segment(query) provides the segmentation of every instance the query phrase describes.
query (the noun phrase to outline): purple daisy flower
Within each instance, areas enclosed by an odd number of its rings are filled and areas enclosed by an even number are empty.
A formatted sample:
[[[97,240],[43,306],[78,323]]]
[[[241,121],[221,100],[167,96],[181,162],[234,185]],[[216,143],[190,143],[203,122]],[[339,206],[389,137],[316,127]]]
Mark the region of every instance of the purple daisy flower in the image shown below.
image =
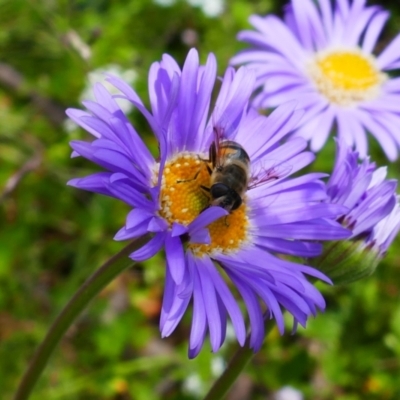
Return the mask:
[[[138,261],[147,259],[164,247],[166,255],[166,279],[160,324],[162,336],[167,337],[174,331],[192,299],[193,311],[189,348],[189,357],[197,356],[209,331],[212,350],[216,352],[224,341],[228,316],[232,322],[239,344],[244,345],[246,332],[243,316],[233,292],[241,295],[246,305],[251,327],[251,348],[260,349],[264,336],[264,318],[275,318],[280,331],[285,330],[281,306],[288,310],[297,322],[304,325],[309,317],[325,306],[323,297],[306,278],[305,274],[329,281],[323,274],[313,268],[278,258],[277,253],[305,257],[318,256],[322,246],[315,240],[334,240],[349,236],[348,231],[333,219],[347,211],[342,205],[327,204],[325,186],[319,179],[325,175],[316,173],[289,179],[289,175],[309,164],[315,158],[312,153],[305,151],[306,143],[303,138],[294,138],[281,145],[280,140],[290,134],[303,113],[295,110],[292,103],[279,108],[267,118],[247,108],[255,82],[254,74],[244,67],[235,72],[233,68],[227,68],[213,111],[209,113],[212,90],[216,81],[216,61],[211,53],[205,65],[200,67],[197,52],[191,49],[182,70],[168,54],[151,66],[149,74],[149,89],[151,112],[146,109],[134,90],[118,78],[109,77],[108,81],[121,91],[121,95],[112,96],[99,84],[94,87],[96,102],[83,102],[89,112],[68,109],[68,116],[96,137],[93,142],[72,141],[71,145],[75,154],[80,155],[103,167],[106,171],[69,181],[72,186],[118,198],[132,207],[124,226],[115,236],[116,240],[134,239],[149,232],[154,236],[149,242],[130,256]],[[249,156],[250,191],[245,189],[236,208],[210,206],[210,172],[215,166],[208,160],[210,146],[216,142],[215,135],[217,131],[221,133],[221,144],[233,143]],[[153,157],[115,101],[116,96],[130,102],[144,115],[159,142],[160,158]],[[227,276],[233,285],[228,285],[222,275]]]
[[[358,164],[359,154],[350,148],[342,141],[337,141],[337,152],[334,170],[327,184],[327,191],[330,202],[346,206],[349,210],[338,219],[343,225],[352,231],[352,236],[346,241],[329,244],[320,258],[326,262],[320,266],[317,258],[311,262],[326,273],[337,283],[348,283],[372,274],[398,232],[400,228],[400,212],[398,199],[396,195],[397,180],[386,180],[386,167],[376,168],[375,164],[370,162],[368,157]]]
[[[387,216],[377,223],[368,236],[365,240],[365,246],[375,251],[379,260],[385,256],[388,249],[398,233],[400,229],[400,212],[399,195],[396,198],[396,203],[391,212]]]
[[[337,0],[332,7],[330,0],[292,0],[285,10],[283,21],[274,15],[262,17],[254,15],[249,20],[258,31],[242,31],[237,38],[252,44],[256,49],[243,51],[232,59],[233,64],[246,63],[256,71],[257,87],[261,89],[254,100],[254,105],[259,108],[275,107],[292,99],[298,100],[307,113],[296,133],[311,141],[311,149],[316,152],[322,148],[335,124],[338,136],[350,146],[355,146],[362,158],[366,157],[368,150],[366,132],[370,132],[380,144],[390,160],[396,160],[400,141],[400,135],[397,128],[400,124],[400,78],[390,78],[389,71],[400,68],[400,34],[376,57],[372,53],[389,13],[378,6],[365,7],[365,0]]]
[[[397,180],[386,180],[387,168],[383,167],[377,169],[375,163],[370,162],[369,158],[364,159],[361,163],[358,163],[358,152],[354,151],[343,142],[338,141],[337,146],[337,153],[333,172],[327,184],[327,191],[330,202],[343,205],[347,207],[348,211],[340,217],[341,223],[353,232],[350,239],[365,235],[372,231],[376,224],[388,215],[392,211],[396,204],[396,194]]]

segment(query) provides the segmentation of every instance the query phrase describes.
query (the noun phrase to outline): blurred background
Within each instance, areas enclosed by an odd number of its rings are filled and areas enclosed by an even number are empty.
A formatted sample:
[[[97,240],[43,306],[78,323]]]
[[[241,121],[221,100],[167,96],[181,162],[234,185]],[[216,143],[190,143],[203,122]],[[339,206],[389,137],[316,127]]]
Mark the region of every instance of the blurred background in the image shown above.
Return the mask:
[[[237,32],[248,27],[248,16],[254,13],[279,13],[284,2],[276,0],[253,1],[241,0],[76,0],[0,0],[0,355],[0,388],[2,400],[10,398],[34,350],[41,341],[54,318],[86,278],[107,259],[126,245],[112,240],[114,235],[124,222],[129,207],[116,200],[67,187],[66,183],[70,178],[87,175],[97,169],[86,160],[70,158],[69,140],[90,137],[65,118],[65,108],[79,106],[81,99],[91,98],[90,85],[102,79],[105,71],[119,75],[131,84],[148,105],[147,74],[150,64],[166,52],[182,63],[190,47],[198,47],[203,63],[209,51],[216,53],[221,75],[230,57],[245,46],[235,40]],[[199,356],[190,362],[187,357],[190,312],[169,339],[160,340],[158,323],[164,278],[164,255],[159,255],[126,271],[103,291],[70,329],[53,356],[33,395],[31,400],[96,399],[116,400],[173,399],[199,399],[223,369],[236,347],[233,334],[218,354],[212,354],[208,342]],[[307,399],[400,399],[400,255],[398,239],[386,258],[372,277],[346,287],[319,286],[327,300],[327,310],[295,335],[280,336],[275,328],[227,398],[231,400],[262,399],[288,400]],[[390,9],[393,15],[382,36],[382,45],[400,31],[400,7],[397,0],[377,2]],[[334,146],[331,140],[319,156],[312,169],[329,172],[333,166]],[[127,108],[130,118],[149,146],[156,152],[157,146],[146,125],[135,111]],[[370,138],[373,158],[381,165],[388,163],[379,148]],[[398,162],[389,166],[389,176],[398,178],[400,167]]]

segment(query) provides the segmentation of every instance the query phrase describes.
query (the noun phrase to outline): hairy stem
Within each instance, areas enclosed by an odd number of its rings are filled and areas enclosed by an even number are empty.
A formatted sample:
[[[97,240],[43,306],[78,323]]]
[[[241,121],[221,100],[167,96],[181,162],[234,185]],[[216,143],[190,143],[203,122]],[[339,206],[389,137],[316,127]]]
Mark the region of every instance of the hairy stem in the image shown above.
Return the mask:
[[[237,378],[244,369],[255,353],[250,347],[250,332],[246,339],[244,346],[238,349],[230,361],[222,375],[216,380],[204,399],[205,400],[221,400],[236,380]],[[265,336],[267,336],[274,325],[268,320],[265,324]]]
[[[37,349],[22,379],[15,395],[14,400],[24,400],[28,399],[34,386],[41,375],[50,357],[60,340],[79,315],[92,299],[118,275],[133,264],[128,255],[145,244],[150,237],[146,236],[132,242],[107,261],[87,279],[74,295],[61,312],[51,326],[46,336],[41,344]]]

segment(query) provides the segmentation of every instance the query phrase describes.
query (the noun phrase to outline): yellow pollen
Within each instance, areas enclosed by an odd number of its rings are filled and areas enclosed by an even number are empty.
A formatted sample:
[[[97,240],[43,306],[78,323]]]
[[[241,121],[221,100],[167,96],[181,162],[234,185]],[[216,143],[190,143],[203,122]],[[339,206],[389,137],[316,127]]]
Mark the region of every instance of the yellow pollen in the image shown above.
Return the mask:
[[[356,49],[352,51],[348,50],[340,50],[327,52],[318,55],[310,65],[309,70],[311,76],[319,92],[323,95],[331,102],[343,106],[351,106],[363,101],[375,98],[379,95],[381,87],[388,76],[377,68],[374,57],[370,55],[366,55]]]
[[[166,163],[163,173],[160,196],[160,203],[161,207],[159,213],[171,226],[175,222],[187,226],[210,204],[210,194],[200,186],[210,188],[210,175],[205,161],[200,160],[198,154],[186,153],[181,153]],[[217,252],[230,253],[239,249],[243,243],[247,241],[249,224],[247,213],[247,206],[244,199],[242,205],[227,216],[219,219],[208,226],[211,241],[210,245],[196,244],[189,244],[188,246],[196,256],[200,256]],[[207,157],[201,154],[202,159]]]
[[[231,253],[241,248],[248,238],[249,221],[247,215],[247,207],[243,201],[241,206],[232,212],[227,216],[219,219],[210,224],[208,228],[210,234],[211,242],[209,245],[201,244],[190,244],[189,247],[193,252],[196,255],[200,257],[205,254],[213,254],[214,252],[227,253]]]

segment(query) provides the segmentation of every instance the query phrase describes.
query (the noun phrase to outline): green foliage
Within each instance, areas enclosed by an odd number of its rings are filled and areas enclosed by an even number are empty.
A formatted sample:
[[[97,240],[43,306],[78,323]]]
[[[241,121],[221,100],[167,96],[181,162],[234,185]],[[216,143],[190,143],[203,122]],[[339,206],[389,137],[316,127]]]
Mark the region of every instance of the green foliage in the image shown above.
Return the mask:
[[[182,0],[165,7],[151,0],[109,1],[104,0],[35,2],[31,0],[0,0],[0,66],[8,74],[0,78],[0,199],[1,203],[0,258],[0,383],[2,398],[10,398],[29,359],[55,317],[80,284],[105,260],[122,248],[123,244],[112,241],[114,234],[123,224],[129,207],[115,200],[79,191],[66,186],[67,179],[92,173],[96,168],[84,160],[70,158],[69,140],[88,136],[77,128],[69,129],[64,119],[64,109],[78,105],[90,71],[117,63],[123,70],[133,69],[137,76],[133,85],[141,97],[147,101],[147,72],[150,64],[167,51],[182,63],[189,47],[198,47],[203,61],[211,50],[217,55],[219,72],[223,72],[230,57],[244,46],[234,39],[238,31],[247,27],[249,14],[277,12],[282,3],[277,0],[252,1],[240,0],[226,1],[225,11],[219,17],[211,17]],[[171,338],[160,340],[158,321],[162,295],[164,267],[162,254],[148,261],[137,265],[110,285],[71,328],[56,352],[32,396],[32,400],[95,399],[196,399],[204,392],[219,373],[214,365],[229,360],[234,344],[233,340],[214,356],[207,345],[196,361],[189,361],[186,354],[190,319],[189,315]],[[400,312],[399,257],[396,253],[398,242],[372,277],[347,287],[322,287],[328,303],[327,312],[313,320],[296,335],[280,337],[275,328],[247,370],[251,380],[249,399],[264,399],[283,386],[291,385],[301,390],[308,399],[400,399]],[[330,171],[335,150],[332,141],[318,157],[315,169]],[[157,146],[146,125],[136,112],[130,115],[147,143],[156,152]],[[400,28],[400,14],[396,1],[387,1],[385,5],[392,8],[394,15],[386,34],[388,39]],[[378,146],[373,146],[373,157],[381,164],[387,163]],[[390,167],[389,175],[399,177],[400,167],[398,163]]]

